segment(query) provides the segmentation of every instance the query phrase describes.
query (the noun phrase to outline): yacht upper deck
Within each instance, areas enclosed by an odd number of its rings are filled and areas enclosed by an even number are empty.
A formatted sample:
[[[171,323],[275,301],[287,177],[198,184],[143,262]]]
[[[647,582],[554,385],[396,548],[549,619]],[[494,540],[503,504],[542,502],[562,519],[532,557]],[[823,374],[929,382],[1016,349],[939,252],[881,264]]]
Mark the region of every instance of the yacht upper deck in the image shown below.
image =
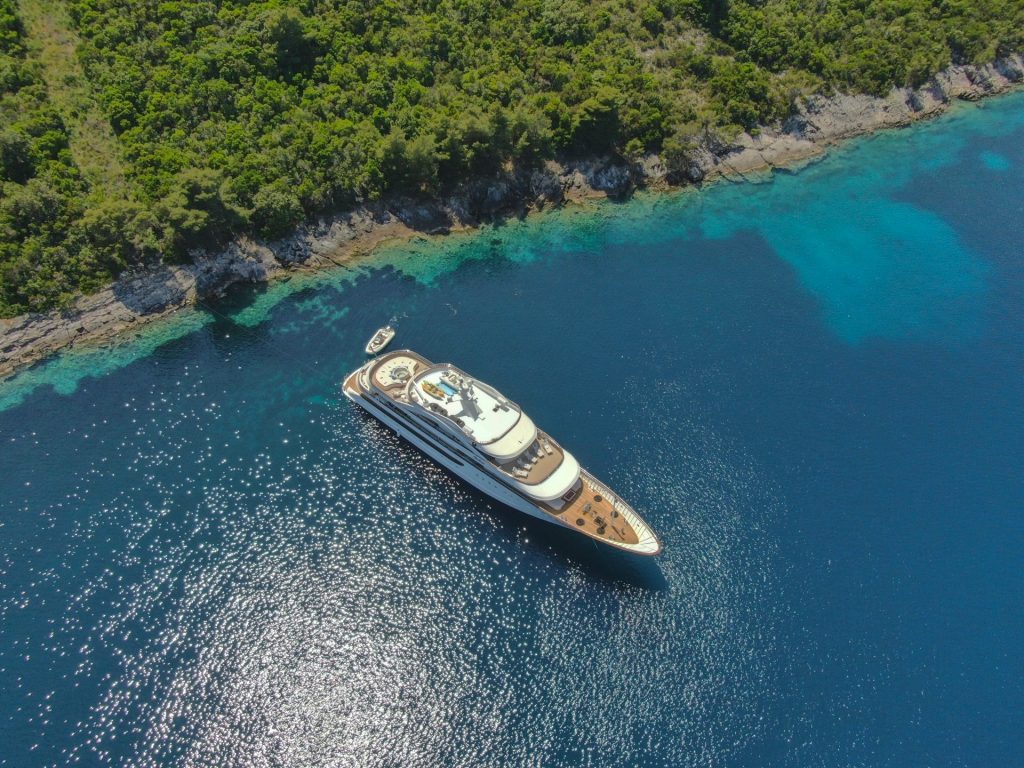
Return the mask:
[[[430,369],[416,377],[411,393],[414,400],[428,407],[439,407],[448,417],[457,422],[480,444],[489,444],[507,434],[519,420],[521,413],[518,407],[503,398],[496,392],[451,367],[442,365]]]
[[[410,400],[435,413],[442,414],[455,423],[486,453],[500,460],[518,456],[537,439],[537,428],[518,406],[488,385],[473,378],[451,365],[443,364],[430,367],[418,373],[413,379],[407,390]]]
[[[367,384],[395,400],[420,406],[451,421],[483,451],[500,462],[515,458],[536,441],[538,432],[532,420],[513,402],[507,399],[491,386],[477,380],[450,364],[434,364],[414,352],[402,350],[383,355],[371,364],[367,372]]]

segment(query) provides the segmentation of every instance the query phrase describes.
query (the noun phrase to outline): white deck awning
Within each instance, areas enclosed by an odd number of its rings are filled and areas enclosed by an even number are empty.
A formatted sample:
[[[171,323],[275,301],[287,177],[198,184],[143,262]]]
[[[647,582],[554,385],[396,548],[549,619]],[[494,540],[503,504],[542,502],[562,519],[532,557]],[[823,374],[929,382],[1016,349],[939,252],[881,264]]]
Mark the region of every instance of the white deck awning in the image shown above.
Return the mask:
[[[537,439],[537,428],[530,418],[524,413],[520,412],[518,421],[501,437],[493,442],[479,444],[480,450],[500,461],[511,459],[519,455]]]
[[[580,467],[577,461],[570,453],[563,451],[563,461],[554,472],[538,484],[530,485],[523,483],[518,483],[520,488],[534,498],[544,501],[551,501],[560,497],[575,485],[580,475]]]

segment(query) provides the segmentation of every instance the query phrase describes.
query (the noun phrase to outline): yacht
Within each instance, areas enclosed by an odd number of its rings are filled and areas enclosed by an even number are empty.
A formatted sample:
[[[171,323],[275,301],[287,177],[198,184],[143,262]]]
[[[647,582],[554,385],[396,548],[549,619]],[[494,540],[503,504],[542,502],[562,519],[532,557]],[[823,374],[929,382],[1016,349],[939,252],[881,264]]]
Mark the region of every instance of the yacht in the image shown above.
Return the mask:
[[[374,358],[350,374],[342,383],[344,394],[436,462],[495,499],[529,515],[576,532],[601,543],[639,555],[657,555],[662,548],[658,538],[648,524],[625,501],[581,467],[573,456],[537,426],[520,407],[490,386],[448,363],[433,363],[413,351],[398,350]]]

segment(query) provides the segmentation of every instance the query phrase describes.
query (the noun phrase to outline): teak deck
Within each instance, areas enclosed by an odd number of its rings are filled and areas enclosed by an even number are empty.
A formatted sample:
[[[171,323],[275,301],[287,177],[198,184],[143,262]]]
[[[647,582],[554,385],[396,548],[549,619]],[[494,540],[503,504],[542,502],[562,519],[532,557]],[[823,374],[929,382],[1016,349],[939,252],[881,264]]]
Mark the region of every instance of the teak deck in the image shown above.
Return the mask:
[[[534,446],[546,439],[552,451],[550,455],[545,452],[540,459],[536,460],[527,471],[526,477],[520,477],[515,474],[518,459],[503,463],[499,465],[504,472],[519,482],[531,485],[538,484],[551,475],[561,464],[564,458],[564,454],[561,448],[552,440],[548,437],[539,433],[538,440],[534,441]],[[532,455],[536,452],[532,445],[527,452]]]
[[[631,544],[639,543],[639,537],[627,520],[615,510],[612,499],[608,498],[602,491],[591,486],[587,481],[583,479],[581,493],[571,503],[559,510],[547,509],[549,513],[570,525],[593,537],[610,541]]]

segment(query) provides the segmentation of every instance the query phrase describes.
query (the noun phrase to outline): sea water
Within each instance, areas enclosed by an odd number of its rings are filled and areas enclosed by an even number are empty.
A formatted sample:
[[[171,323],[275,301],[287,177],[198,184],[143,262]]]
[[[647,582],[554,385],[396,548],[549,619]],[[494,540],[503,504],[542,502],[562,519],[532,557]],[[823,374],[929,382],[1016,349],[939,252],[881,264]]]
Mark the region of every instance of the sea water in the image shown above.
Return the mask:
[[[112,350],[68,353],[0,386],[0,765],[281,766],[999,766],[1017,764],[1024,753],[1024,652],[1024,93],[956,110],[934,122],[853,142],[803,170],[532,216],[466,236],[421,240],[381,250],[362,267],[250,290],[152,327]],[[660,534],[665,554],[654,560],[635,559],[506,509],[431,463],[340,396],[339,379],[364,359],[362,348],[374,329],[390,321],[399,328],[396,344],[453,363],[498,387],[637,508]]]

